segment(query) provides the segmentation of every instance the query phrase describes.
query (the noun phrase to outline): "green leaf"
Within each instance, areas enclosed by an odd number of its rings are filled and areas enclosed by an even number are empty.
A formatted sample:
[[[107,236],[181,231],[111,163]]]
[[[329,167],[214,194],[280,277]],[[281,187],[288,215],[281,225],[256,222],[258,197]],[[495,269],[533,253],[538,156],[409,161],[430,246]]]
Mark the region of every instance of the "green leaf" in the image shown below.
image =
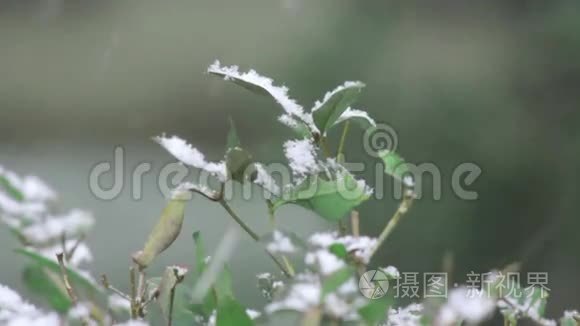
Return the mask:
[[[250,326],[254,325],[254,323],[247,313],[245,308],[237,302],[233,297],[227,297],[220,301],[217,310],[216,326]]]
[[[569,312],[568,311],[560,320],[560,326],[577,326],[578,324],[577,320],[574,318],[574,314]],[[580,317],[580,316],[576,316],[579,317]]]
[[[385,167],[385,173],[386,173],[392,176],[396,179],[403,182],[404,184],[408,186],[412,185],[412,178],[409,167],[405,162],[403,158],[396,153],[388,150],[382,150],[378,152],[379,157],[384,161]]]
[[[10,197],[20,202],[24,200],[24,196],[23,193],[11,184],[6,177],[0,175],[0,187],[4,189]]]
[[[82,288],[91,295],[94,294],[102,293],[100,287],[91,279],[81,274],[76,270],[67,266],[66,268],[68,276],[71,282],[75,288]],[[26,257],[30,259],[36,263],[40,266],[44,267],[51,271],[57,273],[60,277],[60,267],[57,261],[49,259],[30,249],[26,248],[17,248],[15,252]]]
[[[355,102],[360,94],[361,90],[365,85],[360,82],[348,82],[326,95],[323,102],[312,110],[313,117],[315,125],[320,129],[323,134],[332,127],[344,111]]]
[[[329,251],[338,257],[344,260],[346,260],[348,257],[348,252],[344,244],[340,243],[335,243],[331,245],[330,245],[328,249]]]
[[[72,303],[65,289],[61,284],[61,276],[53,271],[46,269],[40,265],[28,265],[22,273],[23,281],[28,289],[35,294],[46,299],[49,305],[55,310],[60,313],[66,313],[72,305]]]
[[[239,181],[237,182],[243,183],[247,177],[246,174],[248,168],[252,162],[253,158],[249,152],[239,147],[235,147],[228,150],[226,154],[226,164],[227,168],[232,180]]]
[[[376,325],[385,319],[387,315],[389,307],[392,305],[393,301],[390,296],[387,295],[381,298],[372,300],[366,305],[360,308],[358,312],[362,319],[369,325]]]
[[[240,147],[241,145],[239,138],[237,134],[236,128],[233,120],[230,115],[229,120],[230,124],[230,128],[227,137],[227,146],[226,151],[236,147]]]
[[[370,128],[376,127],[376,122],[369,116],[367,112],[364,111],[351,109],[344,112],[334,124],[333,127],[343,122],[347,121],[358,125],[361,129],[366,130]]]
[[[286,189],[285,193],[273,203],[273,208],[276,209],[285,204],[292,203],[300,205],[315,212],[322,217],[328,220],[335,221],[343,218],[346,214],[366,200],[370,198],[370,194],[365,186],[358,183],[356,179],[346,171],[338,178],[333,178],[329,180],[322,175],[314,176],[305,180],[300,184],[294,187]]]
[[[323,279],[322,284],[321,298],[324,298],[328,294],[334,291],[354,276],[355,269],[351,266],[346,266],[332,273]]]

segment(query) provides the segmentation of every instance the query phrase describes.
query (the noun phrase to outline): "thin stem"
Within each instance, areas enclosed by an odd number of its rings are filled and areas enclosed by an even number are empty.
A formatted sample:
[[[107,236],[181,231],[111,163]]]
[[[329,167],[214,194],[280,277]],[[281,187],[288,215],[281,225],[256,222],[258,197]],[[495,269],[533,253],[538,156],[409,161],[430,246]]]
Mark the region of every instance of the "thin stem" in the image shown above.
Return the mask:
[[[168,317],[168,321],[167,325],[170,326],[172,325],[172,316],[174,304],[175,290],[175,286],[171,289],[170,294],[169,308]]]
[[[129,271],[130,275],[130,284],[131,312],[131,317],[132,319],[136,319],[138,314],[137,311],[138,311],[138,307],[136,298],[137,294],[137,286],[136,282],[135,268],[131,267]]]
[[[259,241],[260,237],[246,224],[239,217],[231,208],[227,203],[226,201],[222,199],[219,202],[222,206],[229,214],[246,232],[251,238],[257,242]]]
[[[339,143],[337,153],[337,159],[340,164],[342,160],[343,161],[344,161],[343,156],[343,150],[346,138],[347,133],[348,135],[349,125],[350,121],[347,120],[345,123]]]
[[[401,218],[407,213],[411,206],[414,198],[415,197],[413,193],[409,192],[400,204],[398,208],[385,227],[379,236],[377,240],[377,244],[375,246],[372,250],[370,256],[372,258],[378,249],[385,241],[393,231],[398,224]]]
[[[109,290],[130,302],[131,300],[130,296],[129,296],[120,290],[114,287],[110,284],[106,275],[102,273],[101,278],[101,284],[102,284],[104,288]]]
[[[64,253],[60,253],[56,255],[60,268],[61,276],[66,290],[68,295],[70,298],[73,305],[77,303],[78,299],[70,283],[67,270],[65,266],[64,259]]]
[[[222,199],[219,202],[222,206],[229,214],[242,228],[254,241],[259,242],[260,238],[248,225],[244,223],[241,219],[232,209],[226,201]],[[272,258],[282,271],[287,277],[292,277],[292,273],[287,270],[283,263],[278,260],[273,254],[266,249],[267,254]]]
[[[323,152],[323,153],[326,157],[330,157],[331,156],[330,151],[328,148],[326,141],[326,137],[322,136],[320,140],[320,146]]]
[[[360,225],[359,215],[358,211],[354,210],[352,210],[350,215],[351,223],[351,232],[353,236],[358,237],[359,237],[360,233],[360,228],[359,223]]]

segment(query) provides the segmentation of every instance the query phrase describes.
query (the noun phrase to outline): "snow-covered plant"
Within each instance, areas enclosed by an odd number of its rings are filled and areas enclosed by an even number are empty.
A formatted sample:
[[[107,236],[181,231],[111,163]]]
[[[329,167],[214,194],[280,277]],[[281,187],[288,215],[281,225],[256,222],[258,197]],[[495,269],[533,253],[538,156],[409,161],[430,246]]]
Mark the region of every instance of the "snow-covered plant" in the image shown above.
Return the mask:
[[[466,287],[453,288],[446,300],[429,300],[404,307],[394,305],[393,295],[365,296],[360,290],[376,280],[363,277],[375,254],[409,210],[415,198],[414,181],[404,160],[389,148],[378,149],[376,156],[381,159],[385,172],[402,184],[404,195],[397,209],[377,237],[360,235],[357,207],[371,198],[373,190],[365,181],[356,177],[344,164],[344,144],[351,123],[369,132],[378,126],[368,113],[353,107],[365,85],[358,81],[348,81],[327,93],[308,110],[289,97],[288,89],[253,71],[240,72],[237,66],[223,66],[217,60],[206,72],[273,99],[282,109],[278,121],[292,130],[294,137],[282,144],[293,179],[279,182],[269,172],[266,164],[256,161],[248,150],[243,147],[232,122],[223,159],[215,162],[207,160],[203,153],[178,136],[159,135],[153,139],[181,163],[205,173],[216,181],[213,185],[184,182],[175,188],[141,249],[131,255],[133,263],[129,274],[130,288],[125,292],[110,284],[104,273],[97,281],[85,268],[93,257],[84,239],[95,222],[90,213],[77,209],[62,212],[58,209],[56,192],[35,176],[21,177],[0,167],[0,219],[20,241],[21,245],[15,252],[29,258],[30,264],[24,268],[24,283],[33,292],[44,298],[47,308],[41,309],[26,302],[12,290],[0,284],[0,325],[146,325],[151,322],[169,325],[216,325],[220,326],[273,325],[456,325],[482,323],[499,312],[509,325],[524,317],[545,326],[556,323],[543,317],[546,298],[535,292],[526,300],[501,291],[480,290],[485,296],[469,297]],[[166,266],[162,275],[148,275],[147,270],[181,233],[187,204],[193,193],[222,206],[227,214],[262,248],[276,271],[257,271],[257,288],[268,302],[266,307],[250,309],[237,299],[232,289],[233,274],[226,262],[236,247],[238,228],[227,230],[220,245],[208,257],[200,232],[193,232],[194,256],[191,269],[178,265]],[[265,191],[264,208],[272,229],[265,234],[257,234],[230,206],[224,189],[232,183],[253,184]],[[337,225],[336,230],[317,231],[303,238],[288,230],[281,230],[276,223],[276,212],[283,206],[292,204],[300,206]],[[400,278],[399,272],[393,265],[377,268],[389,281]],[[336,150],[329,146],[330,129],[344,127]],[[560,321],[564,325],[575,325],[580,315],[575,311],[567,311]],[[490,276],[489,282],[498,285],[503,281]]]

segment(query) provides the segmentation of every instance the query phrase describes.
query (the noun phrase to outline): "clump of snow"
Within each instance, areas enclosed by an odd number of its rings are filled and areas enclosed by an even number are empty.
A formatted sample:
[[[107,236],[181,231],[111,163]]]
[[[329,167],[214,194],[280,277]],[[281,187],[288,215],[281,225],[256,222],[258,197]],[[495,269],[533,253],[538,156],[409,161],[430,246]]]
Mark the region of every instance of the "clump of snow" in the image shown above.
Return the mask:
[[[314,145],[311,140],[307,139],[302,140],[290,140],[284,143],[284,148],[285,154],[289,161],[289,164],[295,176],[303,176],[317,172],[320,169],[316,159],[316,154]]]
[[[183,278],[187,273],[189,271],[187,267],[178,265],[174,265],[170,267],[174,270],[174,271],[177,277],[179,278]]]
[[[25,200],[32,201],[44,201],[55,200],[57,197],[56,192],[42,180],[36,176],[30,175],[22,177],[18,176],[17,174],[7,170],[0,166],[0,176],[3,176],[10,184],[13,187],[23,194]]]
[[[320,280],[315,275],[307,274],[300,274],[295,276],[295,282],[289,288],[288,292],[284,298],[271,303],[265,307],[265,311],[269,314],[280,310],[285,310],[306,311],[311,308],[317,306],[320,302],[321,289]]]
[[[153,138],[158,143],[177,159],[183,163],[190,166],[204,170],[215,176],[221,181],[225,181],[227,173],[224,161],[216,163],[212,162],[207,162],[204,155],[198,150],[184,140],[176,136],[168,137],[162,135]]]
[[[254,69],[244,73],[239,73],[239,67],[234,65],[232,66],[221,66],[220,62],[217,60],[207,69],[208,73],[218,74],[223,76],[225,80],[239,80],[259,87],[265,91],[273,97],[275,101],[281,105],[285,112],[285,115],[292,119],[297,118],[305,123],[313,130],[317,130],[312,121],[312,117],[308,114],[305,114],[303,108],[288,96],[288,88],[284,86],[274,86],[272,79],[259,75]],[[283,120],[287,120],[288,118],[282,118]]]
[[[258,311],[251,309],[246,309],[246,313],[251,319],[255,319],[261,316],[261,313]]]
[[[94,219],[90,213],[79,209],[72,209],[69,213],[58,216],[49,216],[44,222],[40,222],[27,227],[22,230],[23,236],[29,241],[36,244],[40,244],[49,242],[55,239],[59,239],[64,235],[68,237],[75,236],[85,233],[91,229],[94,224]]]
[[[420,321],[422,316],[423,308],[422,304],[413,303],[408,306],[395,309],[391,308],[388,313],[387,326],[408,326],[421,325]]]
[[[131,306],[130,301],[123,297],[117,294],[111,294],[108,298],[108,306],[111,310],[116,311],[130,311]]]
[[[334,254],[325,249],[320,249],[312,252],[308,252],[305,256],[304,260],[306,264],[314,268],[318,271],[323,275],[328,275],[346,266],[345,262]]]
[[[367,112],[361,110],[353,109],[349,107],[345,110],[337,120],[334,124],[338,124],[344,121],[354,118],[358,118],[366,120],[372,126],[376,126],[376,124],[375,120],[370,117]]]
[[[360,236],[356,237],[351,235],[339,236],[337,232],[319,232],[311,235],[308,240],[311,245],[322,248],[327,248],[336,243],[339,243],[344,245],[349,253],[351,253],[363,263],[368,263],[371,257],[372,251],[377,242],[377,239],[366,236]]]
[[[267,244],[266,249],[272,253],[292,253],[297,250],[289,237],[285,236],[281,231],[275,230],[273,233],[273,238],[271,242]]]
[[[90,303],[86,303],[82,302],[77,304],[68,310],[68,317],[71,319],[84,319],[89,318],[91,309],[91,307]]]
[[[396,267],[392,266],[389,266],[385,268],[381,268],[382,271],[386,274],[388,278],[392,279],[396,279],[400,278],[400,273]]]
[[[271,193],[271,194],[278,195],[280,194],[280,187],[276,183],[276,182],[270,175],[266,170],[262,164],[256,163],[254,166],[256,170],[256,178],[252,181],[256,184],[262,187]]]
[[[0,284],[0,324],[8,326],[59,326],[61,323],[57,313],[44,313],[34,306],[22,299],[20,295],[8,287]]]
[[[488,295],[470,295],[469,289],[463,287],[459,287],[450,291],[447,302],[441,309],[436,319],[441,323],[445,325],[462,320],[468,323],[473,324],[480,323],[491,317],[495,309],[495,302]]]

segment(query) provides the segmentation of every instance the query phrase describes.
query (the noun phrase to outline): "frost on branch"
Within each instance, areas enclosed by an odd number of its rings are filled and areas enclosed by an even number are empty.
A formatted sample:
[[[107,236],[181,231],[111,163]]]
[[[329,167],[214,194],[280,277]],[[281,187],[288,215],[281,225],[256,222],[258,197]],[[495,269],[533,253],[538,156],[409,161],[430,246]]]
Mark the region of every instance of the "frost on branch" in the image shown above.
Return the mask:
[[[316,128],[313,123],[311,115],[304,113],[303,108],[288,96],[288,88],[283,86],[274,86],[272,79],[259,75],[256,71],[252,70],[240,74],[238,66],[222,66],[217,59],[207,70],[209,73],[221,76],[226,80],[231,80],[247,88],[268,94],[278,103],[280,104],[285,112],[280,120],[285,124],[297,124],[299,121],[307,125],[311,130],[316,131]]]
[[[204,155],[198,150],[184,140],[176,136],[168,137],[161,135],[153,138],[158,143],[177,159],[183,163],[190,166],[204,170],[215,176],[221,181],[225,181],[227,176],[225,162],[220,162],[216,163],[212,162],[207,162]]]

